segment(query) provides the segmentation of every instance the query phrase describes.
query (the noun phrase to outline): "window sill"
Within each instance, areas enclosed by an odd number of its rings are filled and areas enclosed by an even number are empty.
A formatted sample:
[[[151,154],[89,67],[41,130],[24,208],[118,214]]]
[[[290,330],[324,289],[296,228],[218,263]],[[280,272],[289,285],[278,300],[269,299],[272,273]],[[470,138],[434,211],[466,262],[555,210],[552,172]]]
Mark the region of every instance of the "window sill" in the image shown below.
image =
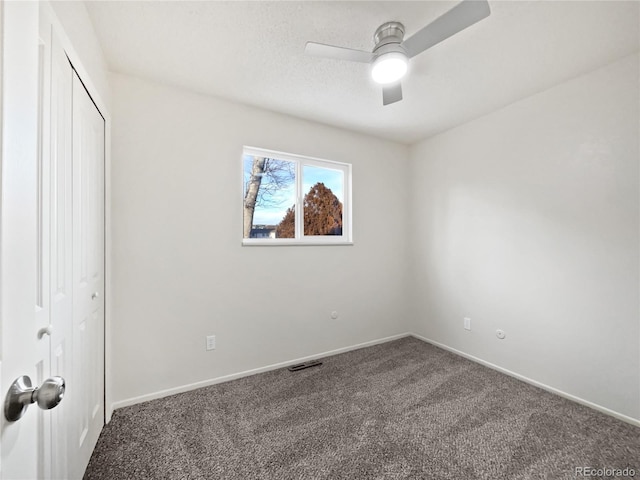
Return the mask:
[[[297,240],[275,239],[266,240],[256,239],[242,239],[242,246],[266,246],[270,247],[295,246],[350,246],[355,245],[353,241],[340,240],[338,241],[320,241],[316,240],[304,241]]]

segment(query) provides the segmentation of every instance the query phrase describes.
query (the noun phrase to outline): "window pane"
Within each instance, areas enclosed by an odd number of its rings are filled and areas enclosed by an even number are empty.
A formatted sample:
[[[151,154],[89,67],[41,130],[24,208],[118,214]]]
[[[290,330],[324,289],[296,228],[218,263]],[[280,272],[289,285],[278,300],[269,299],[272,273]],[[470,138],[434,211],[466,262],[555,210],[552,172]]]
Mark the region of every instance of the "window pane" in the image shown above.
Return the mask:
[[[304,199],[304,236],[342,235],[344,191],[344,176],[342,171],[327,168],[305,165],[302,172]]]
[[[295,177],[296,167],[294,162],[258,156],[244,155],[243,159],[244,167],[244,186],[245,184],[243,238],[295,238],[295,197],[296,181]]]

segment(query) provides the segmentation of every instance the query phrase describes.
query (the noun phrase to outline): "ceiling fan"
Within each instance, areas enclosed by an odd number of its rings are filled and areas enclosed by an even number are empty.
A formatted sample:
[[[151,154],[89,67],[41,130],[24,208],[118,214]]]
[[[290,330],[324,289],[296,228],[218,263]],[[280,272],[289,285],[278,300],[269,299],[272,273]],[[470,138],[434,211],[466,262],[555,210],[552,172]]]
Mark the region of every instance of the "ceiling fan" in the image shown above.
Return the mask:
[[[305,53],[309,55],[372,64],[371,74],[375,82],[382,84],[383,92],[383,105],[388,105],[402,100],[402,91],[400,80],[407,73],[408,65],[408,60],[444,40],[485,18],[491,13],[487,0],[464,0],[457,5],[404,41],[405,27],[399,22],[387,22],[377,28],[374,34],[375,48],[370,52],[312,42],[306,42]]]

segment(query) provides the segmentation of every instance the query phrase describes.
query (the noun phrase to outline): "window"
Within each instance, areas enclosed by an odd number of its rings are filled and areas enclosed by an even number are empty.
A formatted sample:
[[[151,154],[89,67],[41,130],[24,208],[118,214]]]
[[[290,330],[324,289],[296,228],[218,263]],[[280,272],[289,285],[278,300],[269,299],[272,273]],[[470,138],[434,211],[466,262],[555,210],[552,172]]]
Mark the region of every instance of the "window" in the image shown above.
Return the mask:
[[[347,164],[249,147],[244,147],[243,152],[243,245],[351,244],[351,166]]]

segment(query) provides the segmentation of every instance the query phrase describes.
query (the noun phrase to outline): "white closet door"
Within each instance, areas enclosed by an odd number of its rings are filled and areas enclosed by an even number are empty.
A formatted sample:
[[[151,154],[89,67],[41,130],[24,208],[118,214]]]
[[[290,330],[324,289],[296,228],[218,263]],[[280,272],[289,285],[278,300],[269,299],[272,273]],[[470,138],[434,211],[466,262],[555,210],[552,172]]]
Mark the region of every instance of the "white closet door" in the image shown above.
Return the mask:
[[[69,394],[74,398],[71,445],[75,449],[74,456],[77,460],[72,466],[71,478],[80,478],[87,465],[104,423],[104,150],[104,121],[75,72],[73,76],[73,138],[72,142],[73,160],[73,336],[72,379],[69,383]]]

